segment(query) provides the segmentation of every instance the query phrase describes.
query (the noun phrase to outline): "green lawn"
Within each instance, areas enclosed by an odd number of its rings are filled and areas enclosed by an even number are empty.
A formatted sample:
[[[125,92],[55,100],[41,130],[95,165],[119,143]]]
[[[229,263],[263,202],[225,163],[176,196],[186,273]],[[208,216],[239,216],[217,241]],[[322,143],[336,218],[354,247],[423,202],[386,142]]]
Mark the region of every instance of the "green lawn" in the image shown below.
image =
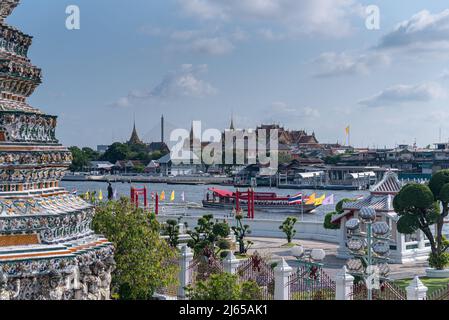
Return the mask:
[[[431,294],[435,291],[443,288],[447,288],[447,287],[449,283],[449,278],[440,278],[442,279],[435,278],[431,278],[423,277],[419,279],[423,282],[422,283],[428,288],[427,296]],[[404,289],[409,285],[412,280],[413,279],[402,279],[400,280],[395,280],[394,283]]]

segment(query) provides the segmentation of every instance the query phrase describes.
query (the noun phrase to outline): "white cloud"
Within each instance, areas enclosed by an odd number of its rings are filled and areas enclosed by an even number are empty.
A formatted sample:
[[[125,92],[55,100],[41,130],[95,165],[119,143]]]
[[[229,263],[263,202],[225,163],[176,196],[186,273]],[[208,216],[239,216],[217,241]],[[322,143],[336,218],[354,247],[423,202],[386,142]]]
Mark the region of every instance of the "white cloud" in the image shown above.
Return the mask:
[[[353,55],[344,52],[342,53],[328,52],[322,54],[316,59],[312,63],[319,71],[314,75],[318,77],[328,77],[358,74],[369,74],[373,67],[389,65],[391,61],[388,55],[380,53],[372,53]]]
[[[403,21],[396,26],[394,30],[384,36],[381,40],[377,48],[386,49],[399,49],[412,51],[445,52],[449,49],[449,8],[439,13],[433,14],[426,10],[421,11],[414,15],[408,20]]]
[[[243,0],[178,0],[183,10],[188,14],[202,20],[220,21],[229,21],[237,19],[248,21],[262,22],[265,23],[269,22],[274,23],[285,28],[290,32],[296,34],[318,34],[330,36],[340,36],[348,34],[351,29],[351,25],[350,18],[360,14],[362,7],[353,0]]]
[[[131,106],[136,102],[140,100],[145,100],[153,98],[166,99],[178,98],[182,97],[201,98],[215,94],[219,91],[204,80],[200,79],[200,75],[208,71],[207,65],[200,65],[196,66],[189,64],[183,64],[178,71],[169,73],[160,83],[150,90],[146,91],[133,90],[128,95],[117,100],[112,106],[125,108]]]
[[[259,30],[258,29],[258,34],[263,38],[266,40],[273,41],[278,41],[283,40],[287,38],[286,35],[281,33],[275,32],[271,29],[267,28],[263,28]]]
[[[223,55],[231,53],[234,49],[233,41],[244,41],[248,35],[241,30],[239,28],[232,32],[220,32],[216,29],[208,30],[198,30],[178,30],[171,33],[169,38],[173,41],[170,48],[175,51],[189,52],[213,55]]]
[[[320,113],[317,109],[310,107],[293,108],[284,102],[278,101],[272,103],[270,108],[267,112],[272,113],[272,116],[277,116],[281,118],[283,117],[287,117],[287,119],[293,117],[300,117],[300,118],[305,116],[309,118],[316,118],[320,117]]]
[[[293,113],[297,111],[296,109],[290,107],[287,103],[278,101],[277,102],[273,102],[271,106],[271,111],[273,111],[277,113]]]
[[[418,85],[398,85],[390,87],[367,99],[359,101],[359,104],[370,107],[378,107],[398,104],[420,102],[427,102],[444,97],[446,94],[443,88],[438,83],[425,83]]]
[[[195,40],[188,46],[190,50],[196,53],[203,53],[213,55],[222,55],[230,53],[234,50],[234,45],[227,39],[223,37],[215,37],[211,38],[200,38]]]

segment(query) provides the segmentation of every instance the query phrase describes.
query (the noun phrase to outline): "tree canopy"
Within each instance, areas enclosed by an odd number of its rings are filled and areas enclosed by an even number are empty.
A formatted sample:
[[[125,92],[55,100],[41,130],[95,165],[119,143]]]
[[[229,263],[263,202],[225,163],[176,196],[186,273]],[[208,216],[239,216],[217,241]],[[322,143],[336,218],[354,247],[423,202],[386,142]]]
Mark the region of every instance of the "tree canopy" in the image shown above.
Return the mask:
[[[177,263],[178,251],[170,247],[168,243],[160,237],[160,226],[154,215],[137,208],[125,197],[117,201],[111,201],[97,207],[93,223],[93,227],[96,232],[102,234],[114,244],[117,269],[113,274],[112,285],[113,293],[123,300],[145,299],[151,299],[156,289],[176,284],[178,275],[178,267]]]
[[[430,266],[440,270],[445,268],[449,263],[449,253],[446,252],[449,246],[443,235],[444,218],[448,215],[449,185],[449,170],[444,170],[435,174],[431,179],[428,185],[413,183],[404,186],[394,199],[393,204],[395,210],[400,217],[397,226],[398,232],[405,234],[412,234],[420,230],[423,232],[430,242],[431,252],[429,259]],[[431,229],[432,225],[436,225],[436,231],[434,235]]]

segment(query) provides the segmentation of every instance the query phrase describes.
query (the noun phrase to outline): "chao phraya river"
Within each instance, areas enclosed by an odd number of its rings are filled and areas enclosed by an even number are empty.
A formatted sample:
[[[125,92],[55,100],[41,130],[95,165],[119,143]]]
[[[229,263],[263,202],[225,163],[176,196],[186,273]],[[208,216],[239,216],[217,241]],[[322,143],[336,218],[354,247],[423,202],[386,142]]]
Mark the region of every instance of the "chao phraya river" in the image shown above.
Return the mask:
[[[131,186],[140,187],[146,186],[148,189],[148,197],[151,198],[151,192],[160,193],[164,191],[166,195],[166,201],[160,203],[164,214],[176,213],[180,213],[192,216],[199,216],[210,213],[219,215],[228,214],[228,212],[217,210],[212,210],[199,208],[201,201],[205,198],[208,188],[212,187],[232,190],[236,190],[231,186],[191,185],[144,184],[112,183],[113,187],[117,192],[118,197],[125,196],[129,197]],[[108,184],[104,182],[72,182],[66,181],[61,184],[70,191],[77,190],[79,195],[89,191],[98,193],[101,189],[105,200],[107,198],[107,190]],[[354,198],[367,195],[368,191],[317,191],[317,195],[320,196],[324,194],[329,195],[334,194],[335,199],[335,203],[344,198]],[[313,214],[308,214],[304,215],[304,220],[311,221],[322,221],[325,214],[334,210],[335,205],[330,205],[326,206],[322,206],[316,209]],[[281,196],[294,195],[302,191],[300,190],[290,190],[286,189],[280,190],[276,188],[256,188],[256,191],[263,192],[274,192]],[[282,220],[291,215],[287,213],[278,213],[256,212],[256,218],[267,219],[277,219]],[[169,200],[172,191],[175,191],[175,200],[172,204]],[[312,190],[302,190],[303,194],[309,195],[315,192]],[[183,192],[185,196],[185,202],[189,204],[189,209],[183,202],[181,196]],[[302,216],[299,211],[298,218],[301,220]]]

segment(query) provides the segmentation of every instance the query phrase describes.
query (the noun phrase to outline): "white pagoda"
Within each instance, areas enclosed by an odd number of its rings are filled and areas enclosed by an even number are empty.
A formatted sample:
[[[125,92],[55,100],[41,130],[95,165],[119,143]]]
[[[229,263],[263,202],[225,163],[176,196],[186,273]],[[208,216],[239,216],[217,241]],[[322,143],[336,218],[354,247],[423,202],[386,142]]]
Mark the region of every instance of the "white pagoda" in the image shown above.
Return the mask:
[[[409,263],[419,261],[426,261],[431,250],[429,242],[421,231],[417,231],[415,234],[409,235],[400,234],[397,230],[397,222],[399,218],[393,207],[393,200],[400,190],[402,185],[398,178],[397,174],[393,172],[387,172],[379,183],[371,188],[370,195],[363,199],[358,201],[345,203],[343,206],[344,211],[342,214],[333,216],[332,223],[336,223],[340,222],[341,227],[339,232],[339,247],[337,253],[337,257],[346,259],[350,257],[349,250],[346,245],[348,238],[348,231],[345,226],[347,221],[352,218],[358,218],[360,210],[364,207],[369,207],[375,209],[377,213],[377,221],[384,221],[390,226],[391,232],[390,254],[389,258],[392,263]]]
[[[0,0],[0,300],[69,300],[73,299],[90,300],[110,299],[111,272],[114,270],[113,247],[107,240],[93,232],[90,228],[95,209],[89,204],[59,186],[60,181],[71,162],[72,156],[68,149],[60,144],[55,136],[57,117],[46,114],[28,104],[27,99],[41,83],[41,70],[33,65],[27,56],[33,38],[8,25],[4,21],[19,3],[19,0]]]

